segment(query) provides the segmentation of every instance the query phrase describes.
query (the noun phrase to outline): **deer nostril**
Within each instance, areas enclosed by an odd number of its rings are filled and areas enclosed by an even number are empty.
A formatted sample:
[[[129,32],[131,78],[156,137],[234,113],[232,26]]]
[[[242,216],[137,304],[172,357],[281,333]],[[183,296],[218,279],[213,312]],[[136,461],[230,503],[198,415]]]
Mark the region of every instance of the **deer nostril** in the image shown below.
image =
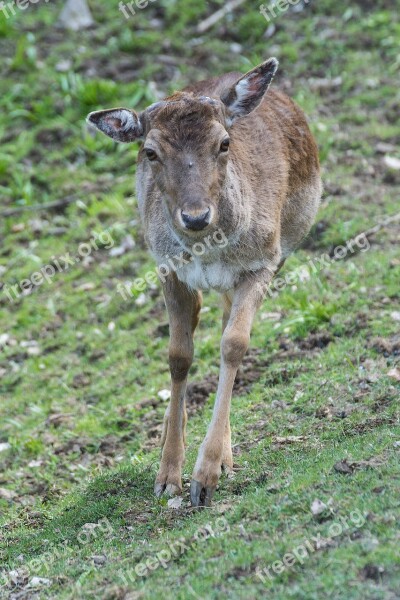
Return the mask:
[[[204,229],[210,222],[210,207],[205,212],[199,215],[193,215],[189,213],[182,211],[181,212],[182,221],[187,229],[198,231]]]

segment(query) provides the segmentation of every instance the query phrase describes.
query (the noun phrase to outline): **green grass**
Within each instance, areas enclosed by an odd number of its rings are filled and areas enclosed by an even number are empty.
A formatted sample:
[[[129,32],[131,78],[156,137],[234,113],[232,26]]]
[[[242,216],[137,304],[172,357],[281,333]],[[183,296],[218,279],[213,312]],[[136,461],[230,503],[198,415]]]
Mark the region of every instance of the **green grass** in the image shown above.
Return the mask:
[[[175,598],[295,599],[392,600],[400,597],[399,527],[399,382],[389,374],[399,367],[399,220],[386,221],[399,212],[400,175],[385,166],[382,152],[399,158],[399,41],[398,2],[349,3],[324,0],[278,17],[270,38],[257,3],[245,3],[199,39],[195,26],[224,2],[156,1],[126,21],[114,2],[90,2],[97,26],[85,32],[65,33],[55,27],[62,3],[38,3],[6,20],[0,11],[0,201],[0,444],[10,444],[0,455],[0,574],[19,570],[9,585],[0,586],[0,598]],[[174,509],[152,495],[159,457],[159,437],[165,404],[157,393],[169,386],[166,315],[159,285],[147,286],[142,297],[123,300],[116,287],[155,269],[144,242],[134,195],[136,146],[116,145],[102,136],[90,136],[83,122],[88,111],[120,104],[139,108],[189,82],[232,69],[243,71],[272,54],[282,63],[275,84],[287,90],[306,111],[319,145],[325,191],[316,225],[301,249],[287,261],[282,278],[304,273],[263,305],[256,320],[240,392],[233,398],[232,425],[236,477],[222,478],[212,508],[200,512],[190,509],[188,487],[196,455],[211,414],[218,363],[221,310],[218,294],[206,294],[191,376],[208,402],[191,403],[182,507]],[[100,237],[105,244],[27,294],[4,292],[67,254],[78,258],[80,246]],[[368,237],[370,243],[341,259],[312,270],[319,257],[380,224]],[[116,257],[111,249],[124,245],[128,235],[136,242],[132,249]],[[315,516],[310,507],[317,498],[327,507]],[[28,587],[35,575],[50,580],[34,589]],[[68,198],[68,204],[46,209],[48,203]],[[296,557],[285,569],[282,562],[287,554]]]

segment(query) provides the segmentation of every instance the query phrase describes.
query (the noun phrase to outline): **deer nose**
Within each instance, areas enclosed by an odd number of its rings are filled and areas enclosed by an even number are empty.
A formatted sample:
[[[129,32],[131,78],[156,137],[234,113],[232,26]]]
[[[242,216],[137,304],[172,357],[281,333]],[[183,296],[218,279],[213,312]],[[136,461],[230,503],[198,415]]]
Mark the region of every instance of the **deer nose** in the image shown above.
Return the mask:
[[[186,228],[190,230],[199,231],[203,229],[209,225],[210,221],[210,214],[211,212],[209,207],[207,210],[201,214],[186,212],[182,210],[181,213],[182,220]]]

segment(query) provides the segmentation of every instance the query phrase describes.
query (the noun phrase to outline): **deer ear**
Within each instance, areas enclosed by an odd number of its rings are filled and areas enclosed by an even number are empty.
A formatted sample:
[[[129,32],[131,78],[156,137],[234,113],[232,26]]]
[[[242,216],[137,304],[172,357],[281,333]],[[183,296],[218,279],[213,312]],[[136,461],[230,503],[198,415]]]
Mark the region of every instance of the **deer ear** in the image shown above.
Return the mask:
[[[228,109],[228,120],[232,123],[238,118],[245,116],[251,112],[259,105],[271,82],[277,70],[279,64],[277,58],[271,58],[250,71],[242,77],[230,88],[222,94],[221,99]]]
[[[119,142],[133,142],[143,136],[143,128],[139,116],[132,110],[120,108],[112,109],[91,112],[87,117],[87,122],[95,127],[106,135]]]

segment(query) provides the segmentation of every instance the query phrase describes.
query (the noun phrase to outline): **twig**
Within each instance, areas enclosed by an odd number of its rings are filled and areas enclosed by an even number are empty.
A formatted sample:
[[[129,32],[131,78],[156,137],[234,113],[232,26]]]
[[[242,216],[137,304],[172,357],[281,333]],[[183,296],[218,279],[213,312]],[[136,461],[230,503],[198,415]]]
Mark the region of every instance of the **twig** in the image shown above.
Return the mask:
[[[363,233],[368,239],[368,237],[373,235],[385,227],[385,226],[397,221],[400,221],[400,213],[396,214],[388,217],[373,227],[361,233]]]
[[[196,31],[200,34],[204,33],[213,26],[227,14],[238,7],[243,4],[245,0],[230,0],[220,9],[198,24]]]
[[[15,215],[21,213],[25,211],[38,211],[50,209],[60,208],[68,205],[76,200],[78,196],[74,195],[72,196],[68,196],[62,199],[57,200],[42,204],[29,205],[25,206],[20,206],[8,209],[0,213],[0,217],[7,217]]]

